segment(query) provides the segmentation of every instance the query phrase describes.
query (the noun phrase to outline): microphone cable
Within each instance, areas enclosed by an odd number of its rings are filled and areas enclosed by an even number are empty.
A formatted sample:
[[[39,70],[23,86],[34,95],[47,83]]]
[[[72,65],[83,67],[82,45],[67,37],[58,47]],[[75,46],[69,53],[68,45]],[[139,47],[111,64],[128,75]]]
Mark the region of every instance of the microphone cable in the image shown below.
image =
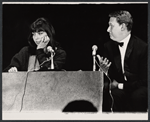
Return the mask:
[[[20,112],[22,111],[23,105],[23,101],[25,94],[27,82],[27,80],[29,72],[38,71],[40,69],[32,69],[28,71],[27,70],[25,82],[24,90],[21,103],[21,107]],[[45,62],[47,62],[51,60],[51,57],[50,57],[45,60],[40,64],[39,65],[40,68]]]
[[[30,69],[32,70],[27,71],[25,78],[25,84],[22,98],[21,102],[21,106],[20,113],[22,111],[23,105],[23,101],[25,94],[26,87],[27,83],[27,80],[29,72],[35,71],[39,71],[35,69]],[[12,105],[7,109],[7,111],[11,109],[13,106],[19,93],[21,92],[19,91],[17,95],[16,95]],[[44,64],[46,62],[50,61],[51,59],[51,57],[48,58],[39,65],[40,66]]]
[[[21,104],[20,113],[22,111],[23,105],[23,101],[25,94],[27,82],[28,75],[30,72],[37,71],[36,69],[32,69],[28,71],[27,71],[25,79],[25,82],[24,89],[22,97]]]
[[[20,89],[16,96],[15,97],[15,98],[12,105],[6,110],[9,111],[13,106],[19,93],[21,92],[21,89]]]
[[[41,64],[39,64],[40,67],[45,63],[51,60],[51,57],[47,58],[46,57],[46,61],[45,59]]]
[[[25,94],[27,82],[27,80],[29,72],[38,71],[38,69],[36,70],[37,69],[32,69],[28,71],[27,71],[26,75],[25,82],[24,90],[21,102],[21,106],[20,113],[22,111],[23,105],[23,101]],[[51,57],[48,58],[40,64],[39,63],[40,68],[45,62],[47,62],[51,60]]]
[[[111,80],[109,76],[105,73],[96,60],[95,61],[96,63],[102,72],[106,75],[109,80],[110,84],[109,85],[109,93],[111,97],[112,101],[111,108],[110,107],[112,113],[113,111],[114,99],[112,94],[111,91]]]
[[[45,60],[40,64],[39,65],[40,67],[45,63],[53,59],[52,58],[52,57],[48,57],[50,58],[46,58],[46,60]],[[56,54],[54,52],[54,55],[53,56]]]

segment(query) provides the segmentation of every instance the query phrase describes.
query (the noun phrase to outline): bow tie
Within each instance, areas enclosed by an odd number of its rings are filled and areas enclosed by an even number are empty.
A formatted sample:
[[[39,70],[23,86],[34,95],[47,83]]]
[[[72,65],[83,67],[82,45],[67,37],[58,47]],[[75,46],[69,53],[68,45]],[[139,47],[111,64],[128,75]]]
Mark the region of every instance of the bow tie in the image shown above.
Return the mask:
[[[115,42],[115,44],[121,46],[122,47],[124,43],[125,42]]]

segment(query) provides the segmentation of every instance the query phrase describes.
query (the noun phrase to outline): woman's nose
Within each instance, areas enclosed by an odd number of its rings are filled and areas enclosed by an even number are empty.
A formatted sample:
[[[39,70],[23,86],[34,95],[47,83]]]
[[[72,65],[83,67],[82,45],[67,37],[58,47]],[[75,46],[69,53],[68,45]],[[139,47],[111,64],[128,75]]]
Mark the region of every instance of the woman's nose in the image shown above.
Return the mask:
[[[39,38],[39,35],[36,33],[33,35],[35,39]]]
[[[38,37],[40,35],[37,33],[35,33],[35,37]]]

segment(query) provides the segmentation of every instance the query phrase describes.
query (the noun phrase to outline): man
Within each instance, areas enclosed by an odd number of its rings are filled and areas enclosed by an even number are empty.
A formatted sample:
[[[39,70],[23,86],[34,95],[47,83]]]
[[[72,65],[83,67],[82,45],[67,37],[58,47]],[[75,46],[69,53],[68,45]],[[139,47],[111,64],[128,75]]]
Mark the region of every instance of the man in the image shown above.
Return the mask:
[[[112,13],[108,16],[110,17],[109,22],[109,26],[107,30],[108,33],[109,31],[110,38],[112,41],[107,42],[104,46],[105,58],[103,59],[102,57],[98,56],[100,63],[101,69],[103,69],[106,75],[111,79],[110,84],[111,94],[113,98],[112,100],[113,104],[112,108],[114,112],[126,112],[124,111],[133,112],[145,112],[147,111],[148,101],[148,94],[147,96],[148,88],[147,76],[148,70],[147,72],[148,63],[147,65],[148,49],[148,45],[143,41],[137,37],[131,34],[131,32],[133,21],[131,14],[127,11],[119,11]],[[104,105],[107,100],[105,100],[105,93],[104,96]],[[107,83],[105,79],[105,84],[108,84]]]

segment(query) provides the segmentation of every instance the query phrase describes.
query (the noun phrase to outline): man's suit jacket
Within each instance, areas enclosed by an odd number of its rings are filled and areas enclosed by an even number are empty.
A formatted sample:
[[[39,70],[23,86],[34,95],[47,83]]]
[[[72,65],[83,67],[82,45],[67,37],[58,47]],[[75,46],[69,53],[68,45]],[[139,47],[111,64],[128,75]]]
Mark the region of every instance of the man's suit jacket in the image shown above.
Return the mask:
[[[132,35],[127,46],[126,53],[125,51],[124,65],[124,69],[125,73],[123,75],[122,71],[121,60],[119,48],[112,40],[104,44],[104,50],[105,54],[104,56],[108,58],[108,60],[112,62],[112,63],[109,69],[108,73],[112,81],[114,78],[116,81],[120,83],[124,83],[124,89],[128,90],[131,89],[133,90],[138,88],[142,86],[147,86],[148,77],[147,76],[148,72],[147,68],[148,66],[147,62],[148,58],[148,45],[143,41],[137,37]],[[124,75],[126,76],[127,80],[126,82],[124,79]]]

